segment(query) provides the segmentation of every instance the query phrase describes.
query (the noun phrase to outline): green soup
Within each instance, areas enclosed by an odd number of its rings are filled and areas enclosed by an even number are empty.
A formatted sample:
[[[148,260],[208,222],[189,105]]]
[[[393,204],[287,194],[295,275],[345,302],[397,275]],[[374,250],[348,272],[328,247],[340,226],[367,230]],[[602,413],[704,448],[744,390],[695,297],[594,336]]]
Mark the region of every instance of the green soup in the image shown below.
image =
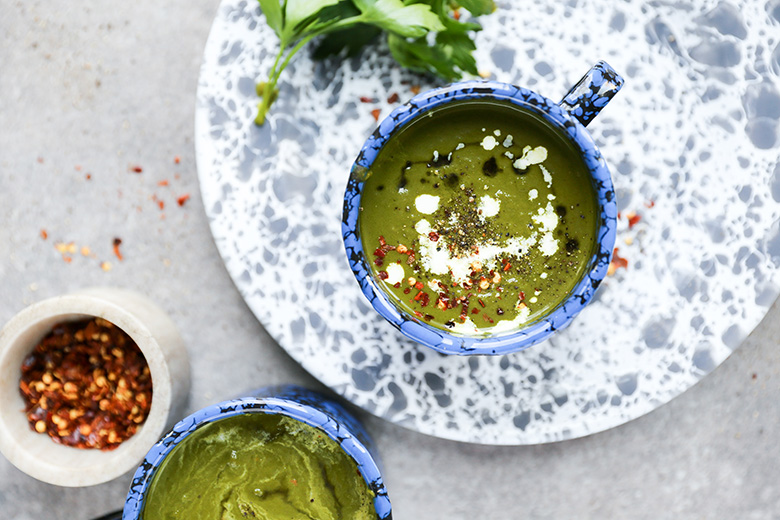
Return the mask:
[[[335,520],[346,519],[377,520],[373,504],[374,494],[363,479],[353,459],[346,454],[337,443],[321,431],[291,418],[275,414],[250,413],[222,419],[198,428],[170,452],[158,469],[148,489],[141,519],[146,520],[194,519],[201,520],[244,520],[248,518],[262,520],[302,519]]]
[[[599,216],[597,201],[589,172],[577,150],[556,127],[537,115],[508,102],[471,100],[451,103],[431,111],[390,138],[365,176],[358,224],[364,251],[377,280],[399,308],[436,327],[467,335],[483,335],[515,330],[540,318],[566,299],[586,270],[595,248]]]

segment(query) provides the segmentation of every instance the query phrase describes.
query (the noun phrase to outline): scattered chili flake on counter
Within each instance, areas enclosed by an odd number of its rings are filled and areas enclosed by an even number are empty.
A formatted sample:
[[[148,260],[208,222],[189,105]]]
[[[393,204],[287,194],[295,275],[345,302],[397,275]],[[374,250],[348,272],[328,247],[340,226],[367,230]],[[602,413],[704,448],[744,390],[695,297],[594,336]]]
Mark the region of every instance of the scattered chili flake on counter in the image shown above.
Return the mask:
[[[104,319],[94,318],[85,320],[59,323],[41,341],[22,363],[19,387],[25,406],[25,413],[32,430],[46,434],[56,443],[79,448],[109,450],[114,449],[134,434],[147,417],[152,402],[152,382],[149,367],[139,348],[125,332]]]
[[[377,122],[381,113],[381,109],[373,109],[371,112],[371,113],[374,118]]]
[[[175,156],[174,159],[174,163],[176,164],[180,164],[181,161],[179,156]]]
[[[113,251],[118,260],[122,262],[123,258],[119,248],[123,241],[119,238],[114,238],[113,243]]]
[[[400,97],[398,93],[393,93],[387,98],[387,102],[390,104],[392,104],[398,102]]]
[[[152,201],[156,203],[159,209],[162,210],[164,209],[165,205],[164,201],[158,198],[156,194],[153,194],[151,198]]]
[[[45,240],[48,238],[48,234],[46,230],[44,229],[42,229],[40,233],[41,238],[44,240]]]
[[[58,242],[55,245],[55,249],[62,254],[68,253],[72,254],[76,252],[76,244],[72,242],[68,243]]]
[[[189,194],[185,194],[177,198],[177,202],[179,206],[184,206],[185,203],[190,199],[190,195]]]

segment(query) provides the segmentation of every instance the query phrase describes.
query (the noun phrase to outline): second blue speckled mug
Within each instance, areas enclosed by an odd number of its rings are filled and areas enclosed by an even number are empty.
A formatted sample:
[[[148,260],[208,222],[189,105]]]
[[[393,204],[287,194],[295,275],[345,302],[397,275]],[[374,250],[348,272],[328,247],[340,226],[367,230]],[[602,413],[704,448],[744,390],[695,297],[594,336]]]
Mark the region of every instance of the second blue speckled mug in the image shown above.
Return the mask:
[[[623,80],[607,63],[600,61],[557,103],[528,89],[493,81],[466,81],[419,94],[385,118],[363,146],[353,166],[344,199],[342,230],[348,260],[362,291],[377,312],[408,337],[441,353],[462,355],[483,354],[504,354],[522,350],[547,338],[556,331],[565,327],[588,304],[607,272],[615,242],[617,209],[611,177],[602,155],[586,127],[622,86]],[[432,326],[400,309],[382,289],[374,278],[366,253],[363,249],[358,221],[365,175],[388,140],[402,128],[425,116],[432,110],[452,102],[476,99],[504,101],[539,115],[554,126],[578,151],[589,173],[597,201],[599,221],[594,252],[583,275],[565,299],[543,317],[521,328],[500,334],[484,336],[471,336],[453,333]]]
[[[360,423],[339,404],[317,392],[293,385],[270,386],[253,392],[251,396],[225,401],[202,409],[179,421],[148,453],[134,475],[124,507],[123,520],[145,520],[142,514],[149,487],[162,463],[180,443],[199,428],[223,419],[246,414],[271,414],[285,416],[320,430],[339,444],[343,451],[355,462],[358,472],[374,495],[373,502],[377,520],[388,520],[392,518],[391,507],[380,471],[380,463],[374,444]]]

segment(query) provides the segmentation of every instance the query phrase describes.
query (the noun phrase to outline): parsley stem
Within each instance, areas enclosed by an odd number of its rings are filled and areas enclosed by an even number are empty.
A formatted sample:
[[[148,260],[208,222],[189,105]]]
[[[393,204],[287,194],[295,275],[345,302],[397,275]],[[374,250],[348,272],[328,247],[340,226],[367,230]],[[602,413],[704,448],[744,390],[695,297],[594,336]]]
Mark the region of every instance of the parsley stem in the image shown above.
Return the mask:
[[[269,78],[263,87],[262,98],[258,106],[258,113],[255,120],[255,124],[259,126],[263,124],[268,111],[275,98],[275,89],[281,74],[288,64],[293,56],[310,41],[316,37],[334,30],[339,30],[362,22],[363,17],[360,15],[344,19],[325,25],[301,38],[289,51],[282,62],[282,58],[285,54],[286,42],[281,42],[280,49],[272,66],[269,73]]]
[[[258,105],[258,114],[255,120],[256,125],[261,125],[265,122],[265,117],[269,109],[274,97],[274,93],[277,83],[282,72],[289,63],[292,57],[313,38],[318,34],[312,33],[299,40],[297,44],[288,52],[286,57],[279,68],[277,69],[280,60],[284,53],[284,47],[281,48],[270,73],[269,78],[264,87],[261,101]]]

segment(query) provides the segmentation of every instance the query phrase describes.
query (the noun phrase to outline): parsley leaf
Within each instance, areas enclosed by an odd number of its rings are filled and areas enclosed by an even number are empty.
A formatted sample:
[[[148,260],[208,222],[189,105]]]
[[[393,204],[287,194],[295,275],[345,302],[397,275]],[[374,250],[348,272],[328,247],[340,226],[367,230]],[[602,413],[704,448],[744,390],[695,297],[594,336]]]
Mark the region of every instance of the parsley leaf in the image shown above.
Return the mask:
[[[382,29],[402,36],[416,38],[421,37],[431,31],[437,31],[445,29],[439,18],[431,9],[429,5],[419,4],[407,5],[401,0],[353,0],[355,4],[362,13],[363,22],[374,25]]]
[[[460,22],[460,6],[476,17],[496,10],[493,0],[258,0],[267,22],[280,39],[280,48],[269,74],[268,80],[257,85],[258,94],[261,98],[255,123],[262,126],[266,114],[278,91],[276,86],[282,72],[296,53],[314,38],[323,37],[314,54],[317,59],[345,51],[351,57],[381,34],[385,34],[392,54],[399,64],[416,71],[434,73],[448,80],[459,79],[463,73],[477,74],[477,66],[472,54],[475,48],[471,33],[482,29],[476,22]]]

